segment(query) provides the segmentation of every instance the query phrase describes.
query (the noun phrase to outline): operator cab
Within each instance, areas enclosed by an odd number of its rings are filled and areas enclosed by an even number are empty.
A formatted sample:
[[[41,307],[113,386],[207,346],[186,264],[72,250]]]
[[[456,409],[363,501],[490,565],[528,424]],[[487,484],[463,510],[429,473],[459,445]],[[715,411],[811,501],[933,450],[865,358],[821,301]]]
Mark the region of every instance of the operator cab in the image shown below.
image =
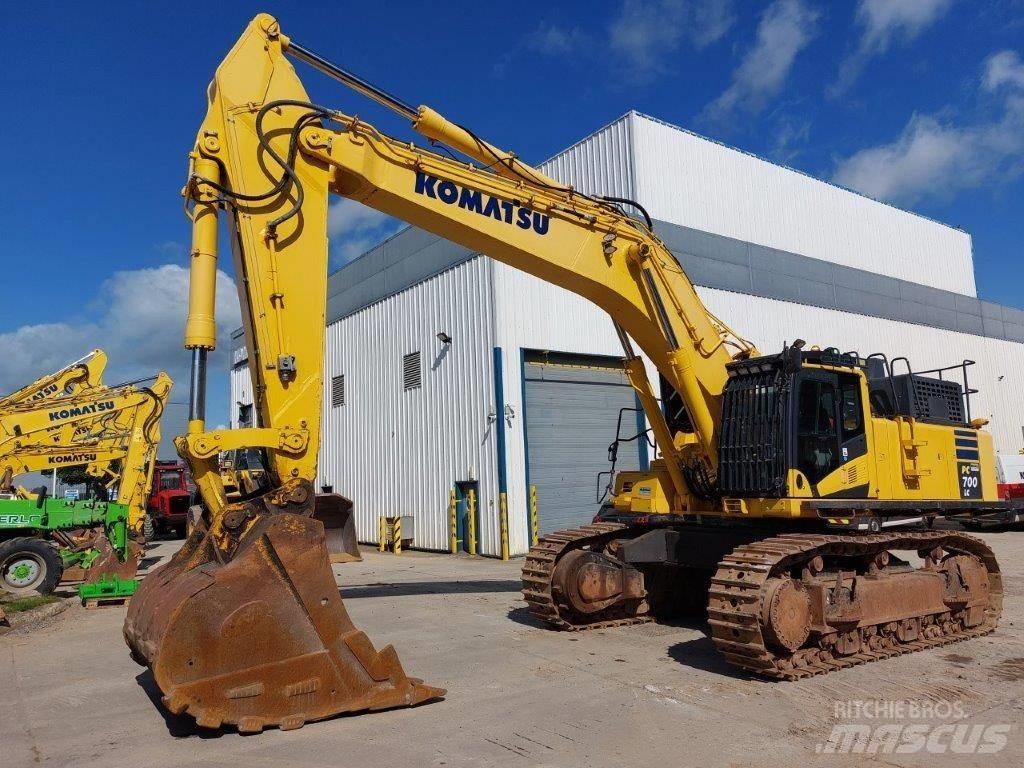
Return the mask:
[[[970,422],[970,395],[977,392],[968,386],[966,371],[973,361],[931,371],[913,372],[905,357],[890,361],[879,353],[862,359],[856,352],[842,353],[833,348],[804,350],[800,341],[779,354],[731,363],[724,395],[718,485],[722,496],[754,498],[794,496],[828,496],[865,497],[869,491],[866,473],[859,473],[853,462],[869,453],[867,422],[872,417],[890,418],[907,417],[921,422],[969,428]],[[840,490],[833,473],[849,468]],[[950,371],[962,371],[964,385],[948,378]],[[893,375],[893,365],[905,367],[906,373]]]

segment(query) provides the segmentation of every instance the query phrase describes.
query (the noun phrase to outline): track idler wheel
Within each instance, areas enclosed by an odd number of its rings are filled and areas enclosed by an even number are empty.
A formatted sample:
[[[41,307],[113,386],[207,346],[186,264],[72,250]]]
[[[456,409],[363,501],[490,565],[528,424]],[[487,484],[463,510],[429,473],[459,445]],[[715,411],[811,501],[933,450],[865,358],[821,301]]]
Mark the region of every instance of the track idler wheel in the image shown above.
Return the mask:
[[[197,523],[180,551],[169,562],[146,577],[129,606],[123,633],[135,659],[149,666],[167,707],[174,714],[189,713],[202,728],[232,724],[245,733],[273,726],[289,729],[339,714],[414,705],[443,697],[445,691],[406,676],[392,646],[377,651],[364,633],[355,628],[345,608],[329,564],[323,524],[310,517],[312,497],[304,504],[304,489],[284,486],[266,497],[228,506],[208,531],[204,522]],[[301,510],[302,514],[266,509],[272,505]]]
[[[789,578],[773,578],[767,585],[767,595],[763,603],[762,614],[762,626],[767,641],[778,650],[793,652],[800,648],[807,640],[810,633],[812,612],[810,598],[807,591],[800,582]]]
[[[552,578],[553,591],[575,612],[583,615],[596,614],[616,604],[637,603],[646,597],[643,574],[630,566],[599,553],[587,550],[573,550],[559,560]]]

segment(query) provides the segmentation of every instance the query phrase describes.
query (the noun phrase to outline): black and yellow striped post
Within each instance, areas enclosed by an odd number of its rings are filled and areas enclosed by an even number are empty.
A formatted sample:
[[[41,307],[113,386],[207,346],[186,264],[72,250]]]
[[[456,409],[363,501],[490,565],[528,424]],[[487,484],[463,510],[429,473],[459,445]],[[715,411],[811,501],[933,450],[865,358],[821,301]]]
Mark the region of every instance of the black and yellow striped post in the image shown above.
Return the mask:
[[[537,489],[535,485],[529,485],[529,504],[530,520],[531,546],[535,546],[538,544],[539,536],[538,530],[539,522],[537,496]]]
[[[387,518],[384,516],[379,516],[379,537],[378,550],[382,553],[386,551],[387,537],[387,527],[388,529]]]
[[[454,554],[458,551],[458,547],[459,541],[457,537],[457,504],[456,493],[453,488],[449,493],[449,503],[448,507],[449,517],[450,541],[450,552]]]
[[[500,529],[501,545],[501,560],[509,560],[509,543],[508,526],[507,495],[505,492],[500,492],[499,497]]]
[[[475,490],[470,488],[467,493],[467,537],[468,551],[470,555],[477,555],[476,525],[476,497]]]
[[[400,555],[402,551],[402,516],[397,516],[393,518],[392,551],[396,555]]]

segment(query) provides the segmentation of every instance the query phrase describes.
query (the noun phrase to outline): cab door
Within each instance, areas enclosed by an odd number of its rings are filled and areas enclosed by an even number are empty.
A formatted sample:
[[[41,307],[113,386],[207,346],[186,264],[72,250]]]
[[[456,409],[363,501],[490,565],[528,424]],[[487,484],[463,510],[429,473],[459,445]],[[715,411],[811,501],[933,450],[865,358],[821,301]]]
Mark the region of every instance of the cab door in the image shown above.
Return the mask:
[[[800,375],[796,399],[796,432],[794,465],[810,483],[813,496],[867,497],[869,491],[868,440],[861,377],[855,373],[836,372],[819,370],[803,370]]]
[[[805,369],[799,374],[795,402],[795,433],[793,467],[799,471],[811,486],[812,490],[842,464],[839,419],[840,414],[838,376],[833,372]]]

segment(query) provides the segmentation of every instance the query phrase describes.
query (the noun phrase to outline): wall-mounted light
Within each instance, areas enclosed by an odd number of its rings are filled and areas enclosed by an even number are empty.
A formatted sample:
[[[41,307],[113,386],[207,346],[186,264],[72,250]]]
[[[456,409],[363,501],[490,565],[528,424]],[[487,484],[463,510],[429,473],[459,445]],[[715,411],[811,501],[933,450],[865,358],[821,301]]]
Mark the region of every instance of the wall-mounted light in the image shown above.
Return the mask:
[[[446,332],[442,331],[435,334],[439,341],[446,345],[451,344],[452,338]]]

